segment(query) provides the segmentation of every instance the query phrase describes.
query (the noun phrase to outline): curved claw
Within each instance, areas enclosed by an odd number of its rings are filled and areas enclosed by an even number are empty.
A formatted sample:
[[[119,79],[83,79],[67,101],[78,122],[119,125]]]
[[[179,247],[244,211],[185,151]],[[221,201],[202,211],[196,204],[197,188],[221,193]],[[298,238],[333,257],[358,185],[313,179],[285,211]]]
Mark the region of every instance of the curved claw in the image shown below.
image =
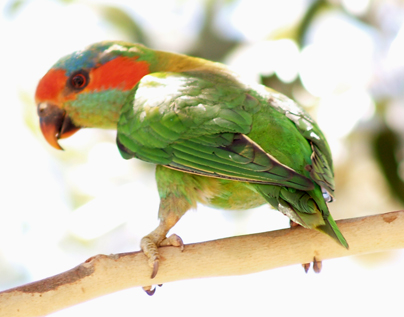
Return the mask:
[[[177,235],[173,234],[167,238],[165,237],[166,231],[162,232],[159,227],[148,235],[142,238],[141,243],[141,248],[148,259],[148,263],[152,270],[151,279],[155,278],[158,272],[159,268],[159,256],[158,247],[163,246],[172,246],[179,247],[182,252],[184,249],[184,244],[182,239]]]
[[[322,268],[322,261],[317,260],[316,257],[314,257],[313,262],[313,269],[315,273],[320,273]]]
[[[147,295],[152,296],[153,296],[156,290],[155,286],[152,290],[152,287],[150,286],[144,286],[146,287],[142,287],[144,291],[145,291]]]
[[[313,259],[313,271],[316,273],[320,273],[322,268],[322,261],[317,260],[315,256]],[[303,269],[304,267],[305,273],[308,273],[309,269],[310,269],[311,263],[306,263],[302,264]]]
[[[151,275],[151,279],[155,278],[155,277],[157,274],[159,267],[159,261],[157,260],[155,260],[153,266],[153,270]]]
[[[147,295],[152,296],[153,296],[156,291],[156,287],[155,286],[152,290],[152,286],[146,286],[142,287],[144,291],[145,291]],[[161,287],[164,284],[157,284],[157,286]]]
[[[182,238],[177,235],[178,234],[172,234],[167,238],[163,240],[160,244],[160,246],[172,246],[179,247],[182,252],[184,249],[184,244]]]
[[[310,269],[311,263],[304,263],[303,265],[302,263],[303,270],[304,268],[305,273],[308,273],[309,269]]]

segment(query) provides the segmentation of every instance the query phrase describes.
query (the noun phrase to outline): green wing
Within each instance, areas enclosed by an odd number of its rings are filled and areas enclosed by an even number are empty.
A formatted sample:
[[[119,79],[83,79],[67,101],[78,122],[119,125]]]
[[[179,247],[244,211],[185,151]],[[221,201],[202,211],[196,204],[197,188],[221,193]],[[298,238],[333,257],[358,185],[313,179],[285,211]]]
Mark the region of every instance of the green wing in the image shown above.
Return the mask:
[[[303,190],[310,190],[315,187],[311,180],[279,162],[276,158],[267,153],[257,144],[245,135],[251,130],[253,114],[259,111],[261,105],[259,100],[251,95],[246,87],[232,77],[204,72],[196,73],[155,73],[144,77],[135,89],[133,96],[123,107],[118,124],[117,143],[124,158],[136,157],[145,161],[163,165],[186,172],[209,176],[249,182],[285,186]]]
[[[310,173],[311,178],[319,185],[331,194],[333,193],[335,188],[332,157],[330,149],[326,140],[323,134],[317,125],[304,110],[297,106],[295,102],[283,95],[271,89],[266,87],[266,90],[269,96],[268,101],[272,106],[282,113],[293,122],[300,133],[304,138],[308,140],[312,148],[311,162],[312,161]]]
[[[347,244],[332,218],[322,195],[321,186],[331,193],[334,189],[332,163],[329,147],[319,129],[312,119],[291,100],[276,92],[261,88],[250,90],[233,77],[205,72],[193,73],[155,73],[144,77],[135,89],[130,100],[123,106],[118,125],[117,142],[122,155],[126,159],[134,157],[189,173],[253,183],[253,187],[273,206],[293,220],[308,228],[314,228],[329,235],[347,248]],[[274,146],[269,141],[286,135],[277,133],[279,126],[289,131],[289,135],[301,135],[294,140],[308,141],[303,148],[307,155],[293,165],[301,174],[281,163],[270,152],[285,151],[285,148]],[[253,118],[261,120],[259,132],[252,133]],[[277,126],[269,126],[268,115],[276,115],[278,119]],[[289,147],[284,154],[290,156],[295,149]],[[262,147],[254,141],[259,139]]]

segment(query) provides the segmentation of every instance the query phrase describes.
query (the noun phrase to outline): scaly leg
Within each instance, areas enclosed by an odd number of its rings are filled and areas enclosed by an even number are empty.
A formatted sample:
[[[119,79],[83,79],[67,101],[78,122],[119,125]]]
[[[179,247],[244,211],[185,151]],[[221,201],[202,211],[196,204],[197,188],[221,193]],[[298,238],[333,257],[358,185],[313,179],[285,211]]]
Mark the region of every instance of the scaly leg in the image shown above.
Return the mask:
[[[196,203],[201,200],[201,196],[204,191],[200,184],[201,181],[193,175],[170,169],[160,165],[156,167],[156,179],[160,197],[159,216],[160,222],[157,228],[141,240],[141,249],[148,258],[148,262],[152,270],[151,278],[154,278],[158,272],[160,259],[158,249],[161,246],[179,246],[183,251],[183,242],[181,238],[175,234],[167,236],[168,231],[174,226],[185,213],[188,210],[196,207]],[[155,290],[150,286],[145,286],[144,289],[148,295],[152,295]]]
[[[159,256],[158,247],[165,246],[171,245],[180,247],[182,251],[184,247],[181,238],[174,234],[167,237],[168,232],[179,220],[184,215],[186,211],[192,208],[196,208],[197,202],[205,203],[218,192],[220,192],[218,182],[214,179],[182,172],[159,165],[156,168],[156,180],[160,198],[159,215],[160,223],[158,227],[141,240],[141,247],[143,251],[148,258],[148,262],[152,269],[152,273],[151,278],[154,278],[158,272],[159,266]],[[150,286],[147,286],[143,289],[151,296],[154,292]]]

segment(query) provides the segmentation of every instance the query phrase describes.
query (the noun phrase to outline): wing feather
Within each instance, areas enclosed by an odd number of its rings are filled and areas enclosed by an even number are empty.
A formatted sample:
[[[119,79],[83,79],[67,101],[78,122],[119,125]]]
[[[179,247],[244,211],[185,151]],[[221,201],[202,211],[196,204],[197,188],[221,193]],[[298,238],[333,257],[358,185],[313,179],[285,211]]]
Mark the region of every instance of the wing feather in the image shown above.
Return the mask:
[[[117,141],[122,154],[125,158],[136,157],[143,160],[181,170],[190,173],[249,182],[286,186],[303,190],[310,190],[314,188],[314,184],[310,179],[278,161],[275,157],[267,153],[256,143],[246,135],[251,131],[252,115],[258,111],[262,105],[259,100],[252,96],[247,88],[233,78],[200,72],[202,73],[159,73],[145,76],[134,90],[133,98],[123,107],[118,125]]]

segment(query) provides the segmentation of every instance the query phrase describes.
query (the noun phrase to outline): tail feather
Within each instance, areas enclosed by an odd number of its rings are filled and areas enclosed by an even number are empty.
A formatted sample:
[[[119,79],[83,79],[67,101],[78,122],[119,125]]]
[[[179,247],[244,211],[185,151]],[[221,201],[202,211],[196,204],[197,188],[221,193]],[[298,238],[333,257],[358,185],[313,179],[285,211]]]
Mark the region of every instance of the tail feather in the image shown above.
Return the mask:
[[[287,216],[293,221],[304,227],[317,230],[329,236],[344,247],[348,249],[349,247],[347,242],[340,231],[337,225],[333,219],[324,200],[321,190],[319,186],[314,190],[306,192],[272,185],[262,184],[251,184],[272,206],[280,211]]]
[[[349,245],[337,226],[337,225],[331,216],[330,214],[325,220],[324,218],[325,225],[321,225],[314,228],[321,232],[326,234],[335,240],[347,249],[349,249]]]

